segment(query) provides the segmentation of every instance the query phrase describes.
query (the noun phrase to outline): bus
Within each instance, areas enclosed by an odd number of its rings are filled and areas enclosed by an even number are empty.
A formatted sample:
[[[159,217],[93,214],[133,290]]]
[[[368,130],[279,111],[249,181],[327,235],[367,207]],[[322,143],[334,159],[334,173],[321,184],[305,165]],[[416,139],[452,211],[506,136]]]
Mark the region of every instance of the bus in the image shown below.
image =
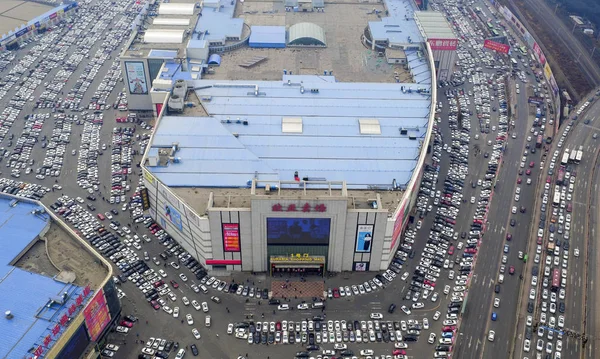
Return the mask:
[[[558,185],[562,185],[564,181],[565,173],[565,169],[561,167],[558,172],[557,178],[556,180],[556,184]]]
[[[561,161],[561,164],[565,166],[568,164],[569,160],[569,153],[568,149],[565,149],[565,153],[564,151]]]
[[[552,204],[554,207],[558,207],[560,204],[561,199],[559,191],[554,191],[553,200]]]
[[[580,146],[577,152],[576,157],[574,162],[578,164],[579,162],[580,164],[583,154],[583,146]]]
[[[511,62],[513,67],[517,67],[518,63],[518,61],[516,59],[512,58],[511,57]]]
[[[492,23],[488,22],[487,25],[487,26],[489,30],[493,30],[494,29],[494,25]]]
[[[496,37],[500,35],[498,31],[494,29],[492,29],[491,32],[492,35]]]
[[[525,46],[519,46],[518,48],[520,52],[524,55],[528,54],[527,53],[527,50]]]
[[[536,148],[541,148],[543,143],[543,137],[541,134],[537,136],[536,144]]]
[[[559,290],[560,286],[560,278],[561,278],[559,269],[553,269],[552,274],[552,284],[551,289],[553,292],[557,292]]]
[[[574,163],[576,160],[577,152],[576,150],[572,150],[570,153],[569,158],[569,163]]]

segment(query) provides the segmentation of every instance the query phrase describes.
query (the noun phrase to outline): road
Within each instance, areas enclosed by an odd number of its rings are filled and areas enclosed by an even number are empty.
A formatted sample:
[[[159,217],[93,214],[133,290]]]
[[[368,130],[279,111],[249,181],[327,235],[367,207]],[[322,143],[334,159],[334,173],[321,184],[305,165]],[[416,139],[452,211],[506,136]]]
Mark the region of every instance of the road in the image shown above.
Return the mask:
[[[600,85],[600,68],[591,58],[590,54],[574,36],[571,28],[567,26],[554,14],[554,10],[548,6],[544,0],[524,0],[532,9],[536,9],[536,21],[540,21],[544,23],[544,27],[548,29],[554,29],[553,35],[560,40],[560,45],[566,47],[573,56],[574,61],[579,64],[579,66],[587,77],[589,82],[594,86]],[[509,1],[514,9],[515,5],[513,1]]]
[[[592,240],[598,232],[598,212],[596,192],[600,186],[596,171],[597,165],[595,161],[598,151],[598,140],[593,138],[594,133],[600,136],[600,125],[596,119],[600,113],[600,103],[596,100],[578,121],[570,121],[561,127],[561,135],[565,126],[571,124],[573,127],[561,149],[557,147],[558,140],[554,142],[550,154],[556,150],[577,149],[583,145],[584,155],[580,164],[570,164],[572,173],[576,173],[575,189],[573,193],[573,207],[570,240],[570,253],[579,248],[581,254],[579,258],[570,255],[570,264],[568,268],[567,285],[565,304],[565,328],[577,333],[587,333],[590,337],[585,353],[585,357],[594,358],[597,342],[593,335],[600,322],[596,310],[597,291],[594,287],[594,283],[598,281],[597,250],[596,241]],[[583,357],[582,344],[581,340],[565,335],[563,339],[563,355],[570,358]],[[525,307],[522,305],[514,351],[520,355],[527,355],[523,350],[523,331],[525,327]],[[532,257],[536,253],[532,251],[528,254]],[[533,264],[531,264],[526,272],[529,273]],[[526,296],[528,292],[524,291],[521,295]]]

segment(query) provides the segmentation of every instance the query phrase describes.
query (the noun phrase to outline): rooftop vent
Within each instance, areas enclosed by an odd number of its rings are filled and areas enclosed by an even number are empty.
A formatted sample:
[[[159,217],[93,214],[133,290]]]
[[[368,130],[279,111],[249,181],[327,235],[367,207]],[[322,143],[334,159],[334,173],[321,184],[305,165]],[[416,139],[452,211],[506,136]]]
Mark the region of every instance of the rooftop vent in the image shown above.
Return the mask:
[[[380,124],[378,119],[368,118],[360,118],[359,121],[360,134],[365,135],[381,135],[381,129]]]
[[[286,117],[282,118],[282,133],[303,133],[303,121],[301,117]]]
[[[10,312],[12,311],[9,310],[5,311],[5,318],[10,320],[11,319],[15,318],[14,317],[14,315]]]

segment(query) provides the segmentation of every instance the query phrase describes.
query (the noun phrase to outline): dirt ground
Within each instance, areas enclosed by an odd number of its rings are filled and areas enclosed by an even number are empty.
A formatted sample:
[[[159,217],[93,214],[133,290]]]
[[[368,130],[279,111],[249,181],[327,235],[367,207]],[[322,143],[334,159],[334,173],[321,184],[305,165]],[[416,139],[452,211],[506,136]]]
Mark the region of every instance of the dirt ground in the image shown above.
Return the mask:
[[[106,276],[107,271],[100,261],[95,258],[88,252],[84,248],[76,239],[72,238],[61,228],[57,225],[53,224],[45,237],[48,243],[49,254],[53,261],[61,270],[74,272],[76,276],[75,284],[83,286],[90,284],[92,288],[98,287]]]

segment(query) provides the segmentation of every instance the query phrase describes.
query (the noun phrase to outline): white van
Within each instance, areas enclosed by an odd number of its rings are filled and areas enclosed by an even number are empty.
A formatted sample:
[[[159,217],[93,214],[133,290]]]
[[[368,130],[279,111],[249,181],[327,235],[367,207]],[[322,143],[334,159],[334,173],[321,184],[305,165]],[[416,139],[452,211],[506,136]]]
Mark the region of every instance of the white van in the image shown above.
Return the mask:
[[[205,318],[205,325],[206,327],[210,327],[211,325],[211,316],[209,315],[208,314]]]
[[[184,358],[185,354],[185,349],[181,348],[177,353],[177,354],[175,358],[176,359],[180,359]]]

